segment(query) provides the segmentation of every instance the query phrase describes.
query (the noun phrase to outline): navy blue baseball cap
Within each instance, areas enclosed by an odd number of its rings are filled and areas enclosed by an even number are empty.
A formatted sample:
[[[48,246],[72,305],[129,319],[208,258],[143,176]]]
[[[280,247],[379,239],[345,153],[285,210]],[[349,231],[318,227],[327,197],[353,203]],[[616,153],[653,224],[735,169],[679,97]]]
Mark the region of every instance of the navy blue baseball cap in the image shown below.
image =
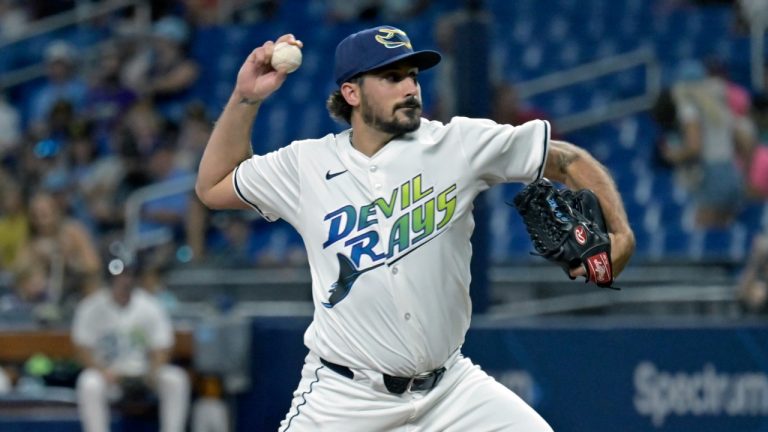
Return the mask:
[[[441,59],[440,53],[430,50],[414,51],[406,32],[391,26],[378,26],[355,33],[342,40],[336,47],[334,76],[336,82],[339,86],[353,77],[366,72],[406,59],[421,71],[437,65]]]

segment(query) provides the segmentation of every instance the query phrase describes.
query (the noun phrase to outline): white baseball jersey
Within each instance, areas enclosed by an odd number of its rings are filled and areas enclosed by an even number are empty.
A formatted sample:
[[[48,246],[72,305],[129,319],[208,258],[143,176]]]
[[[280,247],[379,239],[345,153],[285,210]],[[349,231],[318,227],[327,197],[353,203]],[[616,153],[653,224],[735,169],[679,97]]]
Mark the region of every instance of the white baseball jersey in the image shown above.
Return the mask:
[[[88,296],[77,306],[73,322],[72,337],[75,344],[94,349],[97,359],[124,376],[138,376],[147,372],[149,367],[148,353],[152,350],[172,348],[174,340],[173,328],[169,317],[155,297],[141,289],[134,289],[130,302],[125,308],[115,303],[110,292],[105,289]]]
[[[471,307],[469,295],[471,246],[470,238],[474,225],[472,203],[478,193],[499,182],[530,182],[542,176],[549,142],[549,123],[537,119],[520,126],[500,125],[488,120],[457,117],[447,124],[423,119],[419,129],[393,140],[369,158],[352,147],[349,130],[318,139],[297,141],[275,152],[250,158],[236,168],[233,183],[238,196],[269,220],[284,219],[298,230],[306,245],[311,272],[315,309],[313,322],[305,333],[305,344],[322,358],[352,368],[372,370],[398,376],[410,376],[440,367],[463,343],[470,321]]]

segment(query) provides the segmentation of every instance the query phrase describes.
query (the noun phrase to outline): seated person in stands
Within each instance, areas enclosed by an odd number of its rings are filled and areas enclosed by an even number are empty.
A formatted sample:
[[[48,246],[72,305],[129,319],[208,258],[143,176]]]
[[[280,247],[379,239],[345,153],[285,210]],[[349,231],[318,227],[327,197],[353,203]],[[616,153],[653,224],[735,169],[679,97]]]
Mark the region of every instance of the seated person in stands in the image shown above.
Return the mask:
[[[154,23],[149,44],[139,42],[138,52],[127,62],[123,71],[123,77],[128,87],[142,97],[150,99],[165,118],[177,123],[182,120],[185,105],[193,99],[193,88],[199,76],[199,65],[189,54],[187,49],[190,36],[190,28],[183,19],[173,16],[166,16]]]
[[[38,136],[45,136],[47,127],[46,122],[53,108],[58,102],[65,101],[69,103],[75,111],[80,111],[88,88],[78,72],[78,58],[76,48],[68,42],[61,40],[55,40],[45,47],[44,58],[46,69],[45,79],[32,96],[30,102],[30,129]]]
[[[156,298],[136,286],[136,273],[138,264],[115,259],[108,266],[109,289],[98,291],[85,298],[77,307],[72,328],[72,338],[81,361],[85,368],[79,377],[76,386],[80,416],[85,432],[105,432],[109,430],[109,402],[141,400],[156,395],[159,400],[160,430],[164,432],[181,432],[185,430],[189,401],[190,386],[188,376],[184,370],[169,363],[171,350],[174,344],[174,334],[170,318]]]
[[[28,207],[30,235],[28,241],[15,261],[14,267],[18,273],[40,265],[49,279],[46,285],[45,300],[59,308],[64,316],[69,316],[75,305],[82,296],[95,290],[99,284],[99,256],[94,241],[82,223],[65,215],[55,197],[50,193],[41,191],[34,194],[29,200]]]
[[[52,298],[50,286],[50,278],[45,266],[39,265],[18,266],[13,272],[11,277],[13,289],[12,293],[3,297],[4,306],[12,308],[16,319],[21,319],[26,322],[35,322],[42,325],[53,325],[63,323],[66,318],[62,314],[56,299]],[[9,318],[6,311],[2,319]]]
[[[29,236],[29,220],[24,203],[23,193],[21,184],[13,180],[11,174],[0,168],[0,271],[10,270],[27,243]]]

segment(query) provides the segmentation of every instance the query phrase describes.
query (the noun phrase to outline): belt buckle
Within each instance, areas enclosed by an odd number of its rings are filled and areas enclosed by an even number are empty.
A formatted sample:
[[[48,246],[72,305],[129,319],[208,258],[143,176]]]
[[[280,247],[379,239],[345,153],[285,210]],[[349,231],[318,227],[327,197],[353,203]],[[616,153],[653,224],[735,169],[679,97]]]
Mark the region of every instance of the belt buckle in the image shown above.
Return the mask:
[[[412,387],[415,380],[428,379],[433,377],[435,372],[436,371],[429,371],[431,372],[426,372],[410,377],[406,389],[407,392],[411,392]]]

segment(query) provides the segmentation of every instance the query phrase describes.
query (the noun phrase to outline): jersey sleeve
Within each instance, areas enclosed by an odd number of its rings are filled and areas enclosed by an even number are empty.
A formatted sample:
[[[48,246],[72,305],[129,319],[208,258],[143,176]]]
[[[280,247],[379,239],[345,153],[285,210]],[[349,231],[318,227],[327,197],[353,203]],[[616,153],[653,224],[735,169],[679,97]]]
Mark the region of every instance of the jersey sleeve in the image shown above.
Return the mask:
[[[283,218],[290,222],[298,210],[299,188],[298,146],[294,144],[264,155],[256,155],[242,162],[235,170],[233,177],[234,189],[239,198],[256,210],[268,221],[274,221]]]
[[[470,167],[475,174],[490,185],[505,182],[530,182],[542,177],[550,141],[550,124],[544,120],[533,120],[519,126],[500,124],[484,119],[457,118],[460,144]]]

